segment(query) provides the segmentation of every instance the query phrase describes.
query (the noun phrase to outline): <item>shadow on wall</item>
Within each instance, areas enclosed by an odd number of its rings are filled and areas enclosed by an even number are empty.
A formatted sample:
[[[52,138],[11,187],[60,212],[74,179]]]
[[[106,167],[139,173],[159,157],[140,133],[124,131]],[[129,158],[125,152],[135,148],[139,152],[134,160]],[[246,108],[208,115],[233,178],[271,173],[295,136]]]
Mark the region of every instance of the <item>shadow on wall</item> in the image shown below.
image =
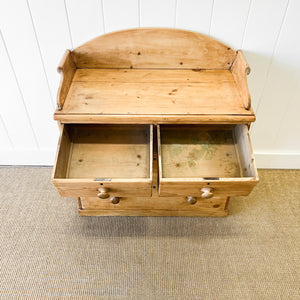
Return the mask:
[[[286,95],[290,95],[294,92],[300,91],[299,85],[300,77],[300,68],[295,65],[295,62],[290,59],[286,59],[286,57],[282,57],[282,59],[277,58],[271,58],[273,57],[259,54],[245,50],[243,50],[251,69],[251,74],[247,77],[254,109],[256,110],[260,101],[270,103],[270,106],[276,104],[277,100],[281,103],[286,100]]]
[[[253,145],[255,150],[262,151],[267,153],[275,151],[285,153],[299,152],[299,141],[294,138],[298,133],[300,129],[300,124],[294,121],[298,118],[297,113],[300,109],[300,62],[295,61],[295,58],[287,53],[277,53],[274,57],[243,50],[251,69],[251,73],[247,78],[252,101],[252,106],[256,115],[257,119],[251,131]]]

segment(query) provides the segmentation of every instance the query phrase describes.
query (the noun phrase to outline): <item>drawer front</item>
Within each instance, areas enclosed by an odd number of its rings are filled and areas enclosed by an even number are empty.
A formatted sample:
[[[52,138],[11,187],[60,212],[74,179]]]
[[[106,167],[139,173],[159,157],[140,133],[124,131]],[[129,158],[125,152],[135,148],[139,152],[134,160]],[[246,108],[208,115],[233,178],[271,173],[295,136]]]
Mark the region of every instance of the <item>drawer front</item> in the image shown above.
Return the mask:
[[[225,182],[185,182],[175,181],[177,182],[165,181],[164,180],[160,182],[159,192],[160,196],[165,196],[163,197],[172,196],[183,196],[208,197],[215,198],[213,197],[232,196],[245,196],[249,194],[257,183],[256,179],[243,182],[237,182],[233,180],[231,181],[229,180]]]
[[[116,196],[120,197],[123,196],[151,196],[152,183],[151,181],[145,182],[140,181],[134,182],[111,182],[102,184],[98,182],[88,182],[73,180],[69,180],[52,180],[52,182],[58,191],[61,196],[66,197],[97,197],[105,199]]]
[[[227,201],[227,197],[215,197],[211,199],[205,199],[199,198],[193,199],[189,199],[186,197],[155,197],[151,198],[143,197],[120,197],[117,199],[101,199],[93,197],[80,197],[80,205],[82,209],[89,210],[124,210],[128,209],[135,210],[155,210],[178,211],[223,211],[226,207]]]
[[[258,181],[258,176],[251,145],[248,129],[246,125],[238,125],[229,127],[211,126],[212,127],[185,125],[184,127],[168,125],[166,126],[162,125],[158,127],[158,137],[159,195],[164,197],[171,196],[192,196],[208,198],[227,196],[246,196],[251,192]]]
[[[52,182],[62,197],[98,197],[102,199],[106,199],[117,196],[151,196],[152,190],[153,134],[152,125],[109,125],[97,124],[93,125],[77,124],[68,124],[62,126],[61,134],[58,146],[57,154],[52,177]]]

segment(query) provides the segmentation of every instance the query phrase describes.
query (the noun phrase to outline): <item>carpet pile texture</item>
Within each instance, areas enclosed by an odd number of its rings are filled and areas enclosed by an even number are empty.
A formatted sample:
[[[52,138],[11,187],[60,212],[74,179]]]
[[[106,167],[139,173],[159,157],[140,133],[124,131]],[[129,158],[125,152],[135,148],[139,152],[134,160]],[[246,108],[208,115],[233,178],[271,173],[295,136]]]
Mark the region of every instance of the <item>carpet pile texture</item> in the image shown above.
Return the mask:
[[[260,182],[249,197],[230,198],[230,216],[223,218],[180,217],[80,217],[77,213],[77,202],[75,198],[61,198],[50,182],[51,168],[45,167],[1,167],[0,172],[0,299],[7,299],[267,299],[300,299],[300,253],[299,248],[300,234],[299,230],[300,214],[300,170],[259,170]]]

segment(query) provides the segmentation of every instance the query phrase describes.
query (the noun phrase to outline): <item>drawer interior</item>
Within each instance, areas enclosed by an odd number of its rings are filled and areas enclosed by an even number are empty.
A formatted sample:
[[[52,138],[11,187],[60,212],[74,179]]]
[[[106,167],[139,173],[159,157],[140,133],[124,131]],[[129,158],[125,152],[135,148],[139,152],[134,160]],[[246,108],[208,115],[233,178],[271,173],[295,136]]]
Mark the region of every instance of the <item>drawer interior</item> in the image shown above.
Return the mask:
[[[54,178],[84,179],[104,180],[107,178],[151,178],[152,152],[152,125],[105,125],[99,124],[95,125],[79,124],[65,124],[63,130],[59,147]]]
[[[257,175],[250,143],[248,130],[246,125],[159,125],[158,130],[159,164],[160,174],[161,178],[201,178],[209,180],[224,178],[256,177]]]

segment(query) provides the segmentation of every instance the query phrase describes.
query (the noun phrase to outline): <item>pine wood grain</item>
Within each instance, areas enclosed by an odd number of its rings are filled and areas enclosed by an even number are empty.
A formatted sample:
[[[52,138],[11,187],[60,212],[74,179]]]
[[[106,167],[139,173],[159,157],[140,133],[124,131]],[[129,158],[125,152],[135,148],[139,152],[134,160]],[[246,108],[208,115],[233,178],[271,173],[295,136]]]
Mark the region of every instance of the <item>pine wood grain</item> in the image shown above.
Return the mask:
[[[194,204],[189,204],[186,197],[159,197],[153,194],[151,198],[147,197],[120,197],[120,202],[117,204],[112,204],[109,199],[100,199],[96,197],[80,197],[82,208],[90,210],[93,209],[97,210],[106,209],[116,210],[129,209],[142,209],[171,210],[177,210],[189,211],[193,210],[197,211],[201,210],[206,209],[213,211],[224,210],[227,198],[223,196],[218,197],[214,197],[210,199],[205,199],[197,198],[198,201]]]
[[[208,127],[200,125],[191,126],[175,126],[161,125],[160,127],[162,174],[162,178],[180,178],[219,177],[239,177],[241,176],[236,152],[231,129],[224,130],[223,127]]]
[[[258,175],[256,166],[252,147],[249,132],[246,126],[236,126],[234,129],[234,134],[236,146],[237,151],[240,162],[241,167],[241,171],[244,177],[247,177],[254,176],[258,179]]]
[[[201,190],[204,187],[212,187],[213,191],[214,197],[231,196],[247,196],[253,189],[258,182],[258,178],[253,178],[227,179],[221,178],[218,180],[187,180],[180,178],[172,179],[161,179],[159,187],[159,195],[163,197],[174,196],[174,197],[187,195],[196,197],[200,197],[202,193]]]
[[[98,177],[109,178],[150,178],[150,139],[149,126],[135,125],[122,127],[113,125],[104,125],[100,126],[88,125],[73,125],[73,131],[71,157],[69,164],[68,178],[94,178]]]
[[[181,69],[229,69],[236,55],[235,51],[229,47],[207,36],[197,33],[185,30],[161,28],[138,28],[109,33],[98,37],[76,48],[72,52],[72,56],[78,68],[150,68]]]
[[[247,77],[250,73],[250,68],[242,51],[238,49],[236,58],[232,65],[231,70],[233,77],[235,81],[245,108],[249,110],[251,106],[251,99],[248,87],[247,81]]]
[[[233,82],[234,80],[232,74],[229,70],[202,70],[192,69],[194,70],[184,69],[180,70],[176,69],[77,69],[74,75],[73,81],[96,82],[101,82],[146,83],[148,82],[153,83],[167,82],[168,83],[187,83],[216,82],[214,81],[220,82],[224,81]]]
[[[60,84],[58,89],[57,100],[57,104],[58,110],[61,110],[64,104],[65,99],[68,93],[74,74],[76,70],[76,66],[72,58],[70,50],[66,50],[62,59],[57,69],[59,71],[57,72],[61,74],[61,79]]]
[[[147,210],[145,209],[135,210],[131,209],[117,210],[92,210],[78,209],[79,216],[174,216],[197,217],[224,217],[228,215],[228,210],[213,210],[208,208],[200,211],[198,210],[185,211],[175,210],[159,210],[151,209]]]
[[[211,187],[215,196],[240,196],[249,194],[258,181],[257,173],[247,127],[246,125],[237,125],[233,127],[216,125],[212,126],[196,125],[174,126],[176,125],[160,125],[158,128],[158,148],[159,170],[159,192],[161,196],[182,196],[186,195],[193,196],[200,196],[202,187]]]
[[[255,120],[247,85],[246,77],[250,69],[241,51],[237,52],[215,40],[201,34],[183,30],[159,28],[140,28],[106,34],[88,42],[72,51],[67,51],[58,69],[62,76],[58,97],[58,107],[54,116],[61,126],[61,136],[52,181],[61,195],[67,197],[78,197],[80,215],[196,216],[227,216],[229,196],[248,195],[258,181],[247,125]],[[157,124],[158,132],[152,130]]]
[[[153,130],[151,125],[127,125],[122,126],[112,125],[64,125],[62,131],[58,149],[58,154],[54,169],[52,181],[62,196],[87,196],[92,197],[97,195],[99,187],[108,188],[111,196],[137,195],[151,196],[153,139],[152,134]]]
[[[110,199],[100,199],[93,197],[81,197],[78,199],[79,203],[79,209],[78,211],[81,216],[103,216],[107,215],[114,216],[181,216],[211,216],[215,217],[220,216],[226,216],[228,213],[228,205],[229,197],[223,195],[214,197],[210,199],[204,199],[197,197],[197,202],[193,205],[189,204],[186,196],[181,196],[161,197],[158,192],[159,181],[158,180],[158,163],[156,150],[157,146],[156,131],[154,131],[153,176],[152,197],[120,197],[120,202],[115,205],[110,202]]]
[[[201,115],[189,114],[168,115],[156,114],[148,114],[126,115],[115,114],[109,115],[103,115],[97,114],[93,115],[81,114],[83,115],[73,114],[60,114],[57,110],[53,118],[56,120],[65,123],[83,123],[87,124],[91,123],[108,124],[170,124],[168,123],[177,124],[242,124],[254,122],[256,118],[255,117],[254,113],[251,115],[221,115],[205,114]]]
[[[196,72],[189,70],[92,70],[78,70],[72,83],[64,105],[63,110],[56,112],[56,116],[61,114],[92,115],[123,115],[160,114],[170,115],[174,114],[179,115],[193,114],[206,115],[238,115],[253,116],[253,112],[245,110],[240,95],[230,71],[226,70],[206,71]]]

